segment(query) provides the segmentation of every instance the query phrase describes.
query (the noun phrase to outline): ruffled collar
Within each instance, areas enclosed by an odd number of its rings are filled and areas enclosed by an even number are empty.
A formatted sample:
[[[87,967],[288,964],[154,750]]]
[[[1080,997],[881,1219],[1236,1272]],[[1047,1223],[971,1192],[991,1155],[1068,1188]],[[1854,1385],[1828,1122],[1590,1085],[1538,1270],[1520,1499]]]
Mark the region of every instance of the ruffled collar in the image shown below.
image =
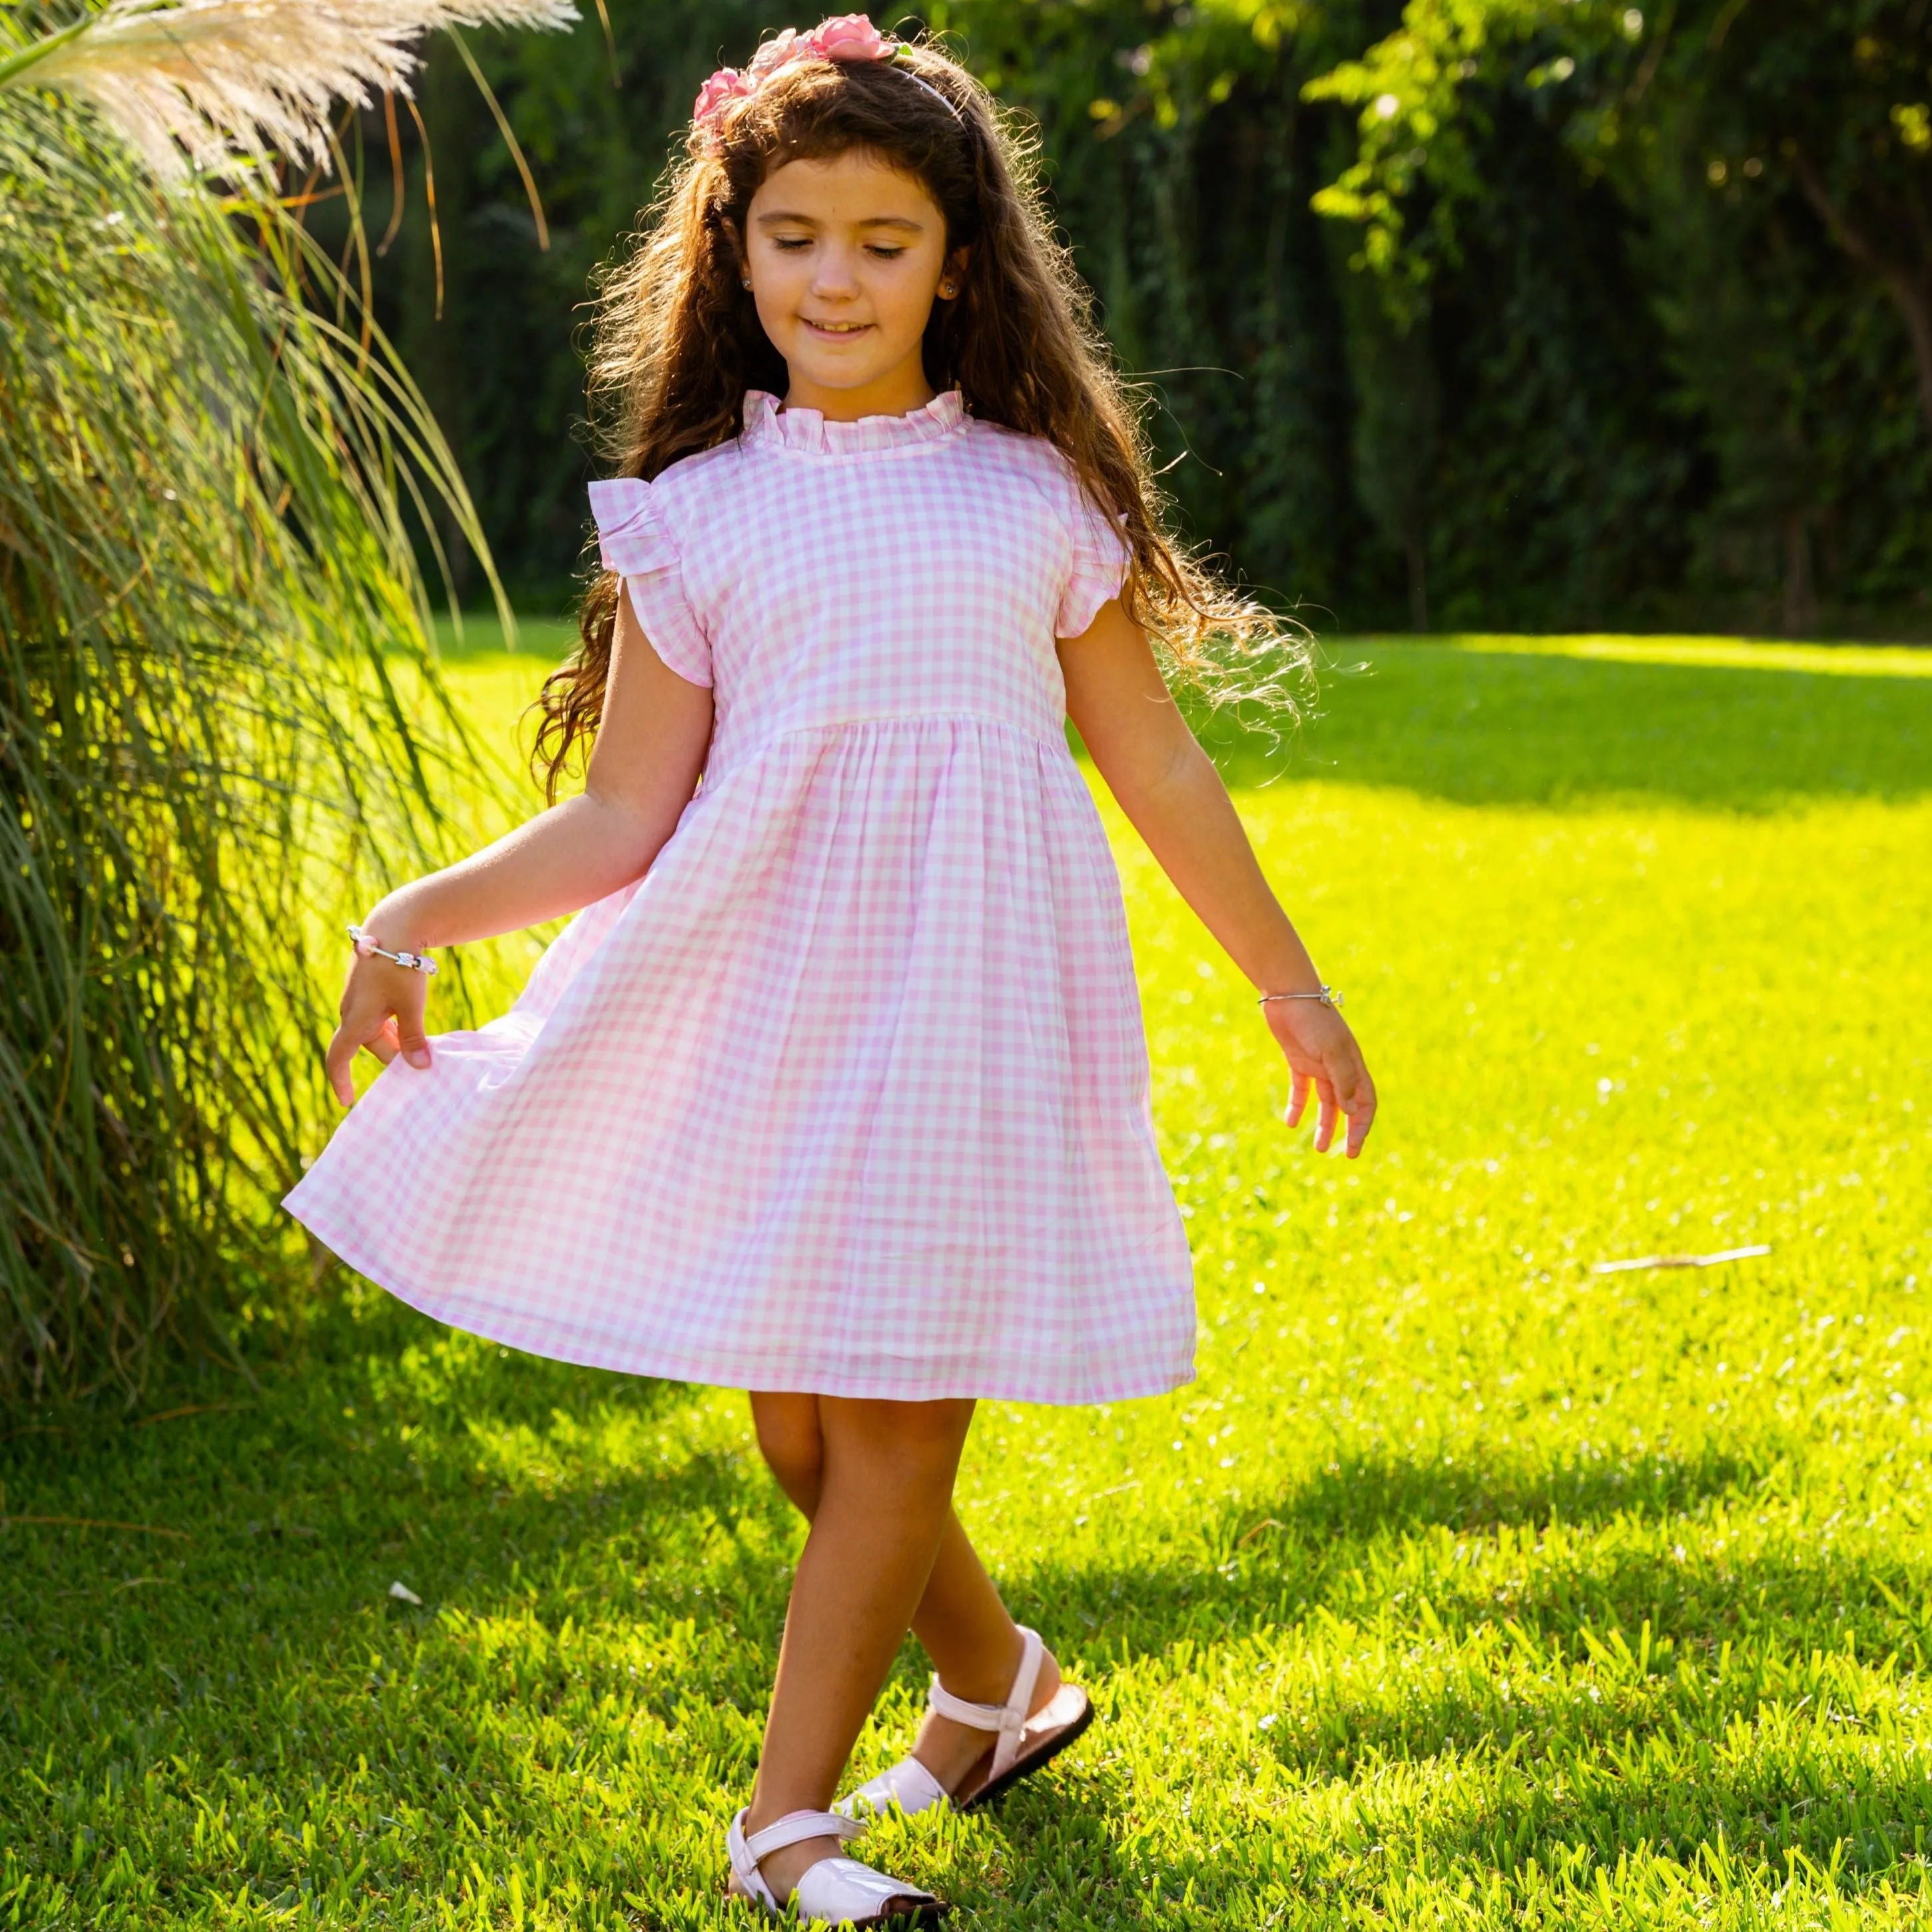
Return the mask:
[[[901,450],[942,438],[958,429],[966,419],[962,398],[956,388],[940,392],[922,407],[898,416],[872,416],[849,422],[827,420],[821,412],[808,409],[782,408],[776,396],[758,389],[748,390],[745,398],[743,440],[748,443],[766,443],[809,454],[836,456]]]

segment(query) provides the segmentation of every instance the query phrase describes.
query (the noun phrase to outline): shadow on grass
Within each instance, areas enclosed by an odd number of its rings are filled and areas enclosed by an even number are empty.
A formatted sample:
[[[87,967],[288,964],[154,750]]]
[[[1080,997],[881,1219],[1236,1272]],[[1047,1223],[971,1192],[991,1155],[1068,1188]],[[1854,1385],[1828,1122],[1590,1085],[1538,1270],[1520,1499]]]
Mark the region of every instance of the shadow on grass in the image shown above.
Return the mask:
[[[1581,1547],[1612,1521],[1632,1526],[1694,1512],[1710,1500],[1752,1498],[1778,1459],[1708,1448],[1690,1458],[1660,1453],[1546,1464],[1489,1452],[1450,1463],[1390,1458],[1332,1464],[1278,1496],[1205,1505],[1189,1560],[1142,1564],[1051,1563],[1027,1571],[1021,1586],[1058,1627],[1105,1628],[1138,1652],[1163,1650],[1184,1638],[1207,1642],[1325,1606],[1342,1614],[1360,1615],[1370,1568],[1400,1546],[1432,1547],[1440,1561],[1504,1528],[1522,1541],[1574,1531]],[[1619,1621],[1627,1610],[1640,1622],[1659,1600],[1647,1558],[1641,1578],[1605,1596],[1598,1574],[1579,1581],[1574,1606],[1559,1595],[1556,1606]],[[1568,1591],[1560,1568],[1538,1562],[1544,1588]],[[1670,1564],[1672,1589],[1682,1584],[1682,1568]]]
[[[1388,1598],[1384,1580],[1406,1560],[1436,1617],[1459,1627],[1511,1620],[1545,1640],[1650,1625],[1658,1640],[1714,1649],[1746,1623],[1797,1651],[1855,1642],[1860,1655],[1932,1648],[1932,1628],[1899,1608],[1923,1600],[1926,1579],[1911,1562],[1809,1542],[1779,1555],[1715,1561],[1687,1552],[1670,1522],[1695,1519],[1714,1502],[1747,1518],[1778,1478],[1781,1457],[1762,1445],[1756,1454],[1710,1448],[1688,1458],[1660,1453],[1546,1466],[1495,1455],[1452,1466],[1390,1459],[1331,1466],[1281,1494],[1206,1508],[1198,1534],[1154,1561],[1048,1561],[1014,1577],[1010,1588],[1045,1628],[1094,1634],[1102,1659],[1121,1643],[1136,1655],[1216,1642],[1326,1613],[1372,1627],[1390,1610],[1406,1625],[1418,1612]]]
[[[1863,797],[1898,802],[1932,794],[1932,680],[1606,661],[1424,644],[1342,640],[1321,681],[1314,718],[1274,745],[1222,719],[1196,722],[1230,783],[1246,786],[1315,778],[1405,789],[1463,804],[1564,806],[1610,796],[1642,796],[1694,806],[1760,812],[1798,800]]]
[[[1257,1521],[1274,1516],[1312,1537],[1363,1535],[1390,1528],[1480,1532],[1502,1524],[1538,1529],[1560,1522],[1589,1523],[1632,1511],[1654,1516],[1690,1510],[1704,1498],[1752,1492],[1778,1460],[1772,1454],[1751,1457],[1706,1444],[1694,1456],[1664,1453],[1588,1457],[1556,1463],[1516,1457],[1488,1448],[1450,1461],[1437,1456],[1426,1462],[1393,1457],[1330,1463],[1268,1508],[1244,1504],[1217,1514],[1220,1534],[1232,1545]]]
[[[747,1553],[789,1546],[784,1508],[760,1467],[718,1449],[682,1444],[694,1390],[539,1361],[445,1331],[374,1292],[362,1314],[339,1308],[324,1316],[301,1361],[266,1373],[260,1394],[202,1413],[20,1438],[0,1445],[1,1674],[14,1694],[0,1703],[0,1745],[29,1746],[43,1729],[67,1730],[76,1705],[112,1724],[202,1699],[226,1703],[238,1719],[288,1671],[349,1670],[371,1646],[410,1653],[446,1609],[467,1615],[677,1620],[718,1598],[776,1634],[787,1587],[778,1564]],[[420,1608],[390,1593],[394,1582],[422,1600]]]
[[[1154,1847],[1119,1826],[1138,1809],[1133,1786],[1109,1770],[1062,1774],[1055,1788],[1022,1789],[1004,1805],[1000,1820],[1015,1870],[1078,1870],[1077,1886],[1046,1882],[1028,1904],[1026,1924],[1141,1926],[1244,1921],[1260,1888],[1309,1904],[1347,1902],[1348,1924],[1410,1897],[1418,1874],[1451,1888],[1457,1874],[1498,1874],[1521,1881],[1533,1860],[1546,1909],[1552,1877],[1582,1906],[1598,1904],[1596,1876],[1646,1849],[1690,1869],[1708,1904],[1718,1889],[1709,1850],[1718,1846],[1726,1891],[1752,1887],[1763,1904],[1791,1875],[1793,1858],[1836,1874],[1838,1889],[1853,1900],[1882,1883],[1923,1897],[1925,1877],[1914,1850],[1932,1824],[1932,1784],[1905,1762],[1856,1762],[1829,1777],[1786,1775],[1762,1764],[1720,1765],[1707,1752],[1702,1768],[1676,1776],[1663,1768],[1600,1780],[1594,1791],[1565,1782],[1549,1765],[1454,1804],[1418,1804],[1430,1767],[1388,1761],[1336,1774],[1340,1816],[1279,1847],[1264,1821],[1204,1855]],[[1306,1788],[1313,1810],[1331,1809],[1318,1777]]]
[[[1016,1614],[1053,1634],[1061,1655],[1102,1697],[1122,1659],[1165,1658],[1176,1674],[1204,1673],[1202,1707],[1236,1734],[1198,1763],[1262,1752],[1291,1774],[1273,1804],[1310,1807],[1327,1822],[1296,1827],[1298,1863],[1277,1871],[1257,1844],[1228,1863],[1153,1851],[1118,1822],[1144,1812],[1130,1748],[1109,1748],[1107,1725],[1050,1788],[1017,1792],[1002,1814],[1018,1865],[1078,1842],[1084,1882],[1118,1924],[1169,1924],[1178,1897],[1204,1912],[1237,1908],[1259,1878],[1362,1897],[1423,1868],[1571,1874],[1580,1881],[1642,1845],[1684,1862],[1717,1841],[1768,1892],[1787,1875],[1788,1854],[1835,1868],[1852,1893],[1880,1878],[1916,1883],[1916,1847],[1932,1829],[1932,1781],[1899,1753],[1833,1748],[1870,1733],[1889,1695],[1893,1656],[1922,1669],[1924,1574],[1906,1562],[1814,1544],[1730,1556],[1684,1553],[1668,1524],[1720,1498],[1738,1508],[1760,1497],[1777,1459],[1712,1451],[1688,1460],[1649,1455],[1640,1466],[1463,1467],[1384,1461],[1329,1468],[1272,1500],[1210,1514],[1190,1560],[1040,1564],[1006,1585]],[[1270,1678],[1216,1664],[1220,1648],[1286,1628],[1324,1660],[1277,1694]],[[1534,1557],[1496,1561],[1498,1529]],[[1162,1766],[1163,1778],[1184,1788],[1190,1767]],[[1448,1766],[1488,1765],[1472,1779],[1448,1775]]]
[[[699,1424],[696,1392],[508,1355],[376,1300],[326,1316],[303,1364],[279,1371],[250,1408],[0,1446],[7,1511],[144,1522],[185,1538],[22,1523],[0,1532],[8,1580],[0,1598],[0,1762],[124,1782],[177,1757],[270,1786],[350,1780],[366,1756],[410,1802],[450,1820],[479,1796],[514,1810],[518,1772],[510,1740],[470,1732],[471,1713],[512,1709],[578,1731],[615,1694],[625,1736],[644,1718],[741,1786],[774,1660],[797,1527],[754,1456]],[[1103,1726],[1060,1773],[1001,1808],[1013,1905],[1027,1924],[1169,1925],[1192,1884],[1194,1911],[1238,1908],[1258,1876],[1372,1892],[1384,1838],[1403,1857],[1513,1869],[1667,1840],[1680,1857],[1718,1828],[1748,1858],[1852,1846],[1853,1868],[1887,1870],[1932,1816],[1926,1785],[1903,1766],[1862,1762],[1827,1785],[1803,1754],[1716,1759],[1709,1748],[1733,1714],[1754,1722],[1767,1696],[1748,1674],[1696,1703],[1678,1697],[1663,1666],[1596,1706],[1504,1699],[1482,1659],[1387,1684],[1360,1672],[1253,1739],[1315,1792],[1344,1780],[1362,1827],[1347,1859],[1276,1875],[1264,1830],[1222,1858],[1192,1858],[1130,1825],[1146,1803]],[[1118,1658],[1210,1647],[1273,1625],[1377,1619],[1376,1565],[1406,1547],[1431,1558],[1430,1613],[1454,1636],[1510,1618],[1540,1641],[1651,1626],[1682,1657],[1750,1625],[1784,1659],[1857,1640],[1862,1656],[1908,1648],[1916,1633],[1884,1600],[1918,1600],[1913,1575],[1822,1550],[1712,1567],[1676,1561],[1660,1535],[1593,1534],[1756,1493],[1767,1459],[1718,1453],[1562,1468],[1389,1461],[1333,1467],[1270,1499],[1222,1510],[1160,1558],[1132,1564],[1049,1562],[1012,1580],[1012,1599],[1108,1699]],[[1469,1808],[1424,1805],[1378,1780],[1403,1763],[1503,1756],[1526,1766],[1559,1754],[1592,1767],[1591,1780],[1550,1773],[1474,1781]],[[1578,1534],[1571,1556],[1528,1565],[1499,1602],[1496,1579],[1440,1547],[1504,1526]],[[640,1684],[634,1630],[675,1664]],[[1394,1604],[1392,1642],[1421,1644],[1417,1606]],[[419,1609],[388,1597],[392,1580],[426,1599]]]

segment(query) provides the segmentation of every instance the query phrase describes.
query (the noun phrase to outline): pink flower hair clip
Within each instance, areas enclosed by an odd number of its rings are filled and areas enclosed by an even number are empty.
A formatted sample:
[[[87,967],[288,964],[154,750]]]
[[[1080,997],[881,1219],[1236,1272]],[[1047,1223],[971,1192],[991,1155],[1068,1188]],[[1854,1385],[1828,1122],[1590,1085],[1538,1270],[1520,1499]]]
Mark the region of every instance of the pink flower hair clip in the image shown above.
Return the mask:
[[[761,47],[745,68],[720,68],[706,80],[696,97],[692,116],[694,126],[704,131],[710,152],[719,148],[722,117],[734,103],[752,97],[774,75],[796,61],[808,58],[837,62],[879,61],[893,64],[906,45],[880,34],[866,14],[854,14],[829,17],[806,33],[788,26]],[[906,68],[898,69],[906,77],[940,102],[963,124],[962,110],[946,95]]]

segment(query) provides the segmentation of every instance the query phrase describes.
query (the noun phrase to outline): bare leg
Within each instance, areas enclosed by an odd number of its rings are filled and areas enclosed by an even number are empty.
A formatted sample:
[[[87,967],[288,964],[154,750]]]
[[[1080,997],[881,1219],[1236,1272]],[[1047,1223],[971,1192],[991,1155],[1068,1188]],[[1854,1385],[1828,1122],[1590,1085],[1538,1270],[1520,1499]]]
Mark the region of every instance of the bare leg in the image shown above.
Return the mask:
[[[970,1401],[897,1402],[818,1398],[823,1455],[813,1524],[795,1579],[747,1830],[755,1831],[795,1810],[826,1809],[928,1579],[948,1515],[952,1484],[974,1407]],[[840,1852],[840,1841],[827,1837],[773,1852],[761,1864],[766,1882],[782,1900],[812,1864]]]
[[[950,1510],[931,1577],[912,1626],[932,1660],[941,1682],[953,1694],[977,1703],[1003,1705],[1012,1687],[1024,1652],[1021,1635],[955,1514]],[[913,1754],[950,1792],[992,1747],[989,1734],[929,1712],[923,1719]],[[1061,1688],[1058,1661],[1049,1652],[1043,1657],[1030,1699],[1029,1715],[1042,1710]]]
[[[1002,1703],[1011,1688],[1023,1651],[1019,1633],[949,1504],[930,1574],[910,1623],[948,1690],[973,1702]],[[750,1400],[761,1450],[788,1496],[808,1521],[815,1516],[823,1478],[824,1446],[818,1396],[754,1394]],[[914,1744],[914,1754],[950,1791],[988,1749],[988,1734],[928,1712]],[[1044,1708],[1061,1685],[1058,1664],[1050,1653],[1044,1659],[1030,1703],[1034,1712]]]
[[[815,1516],[823,1479],[824,1445],[819,1417],[819,1397],[813,1394],[752,1392],[749,1401],[760,1453],[786,1496],[808,1522]]]

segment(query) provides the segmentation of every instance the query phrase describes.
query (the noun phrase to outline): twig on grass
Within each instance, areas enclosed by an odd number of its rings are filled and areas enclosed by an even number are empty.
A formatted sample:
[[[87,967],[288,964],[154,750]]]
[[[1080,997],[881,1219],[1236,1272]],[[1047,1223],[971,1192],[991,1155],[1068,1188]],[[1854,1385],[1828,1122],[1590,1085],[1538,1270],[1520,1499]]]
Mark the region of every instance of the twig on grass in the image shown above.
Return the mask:
[[[1622,1272],[1670,1268],[1704,1268],[1766,1255],[1772,1251],[1768,1244],[1745,1246],[1706,1255],[1662,1255],[1593,1264],[1590,1273],[1598,1276]]]
[[[245,1406],[230,1401],[209,1403],[189,1404],[155,1413],[138,1419],[130,1426],[138,1428],[199,1414],[229,1411]]]
[[[190,1540],[188,1533],[166,1527],[115,1520],[87,1519],[56,1515],[0,1515],[0,1530],[20,1524],[100,1528],[158,1535],[182,1540]]]

